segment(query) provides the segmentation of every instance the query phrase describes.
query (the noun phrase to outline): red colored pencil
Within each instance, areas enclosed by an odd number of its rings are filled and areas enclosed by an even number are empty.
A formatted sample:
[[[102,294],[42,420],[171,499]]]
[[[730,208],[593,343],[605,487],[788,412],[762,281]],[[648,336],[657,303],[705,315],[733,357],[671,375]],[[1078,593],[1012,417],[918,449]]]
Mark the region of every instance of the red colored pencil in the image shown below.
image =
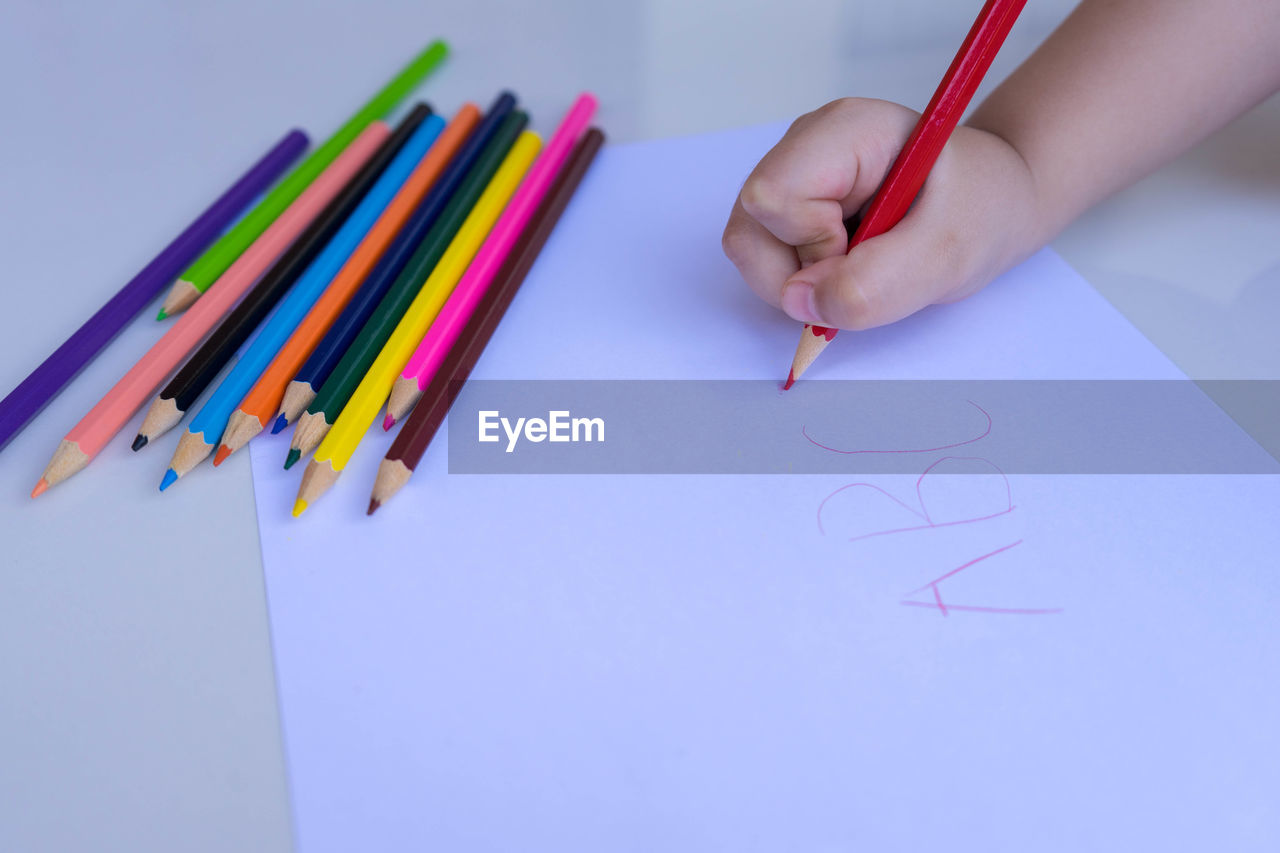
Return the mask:
[[[907,141],[866,210],[849,243],[849,249],[894,227],[906,214],[1025,5],[1026,0],[988,0]],[[789,389],[835,336],[837,330],[806,323],[784,389]]]

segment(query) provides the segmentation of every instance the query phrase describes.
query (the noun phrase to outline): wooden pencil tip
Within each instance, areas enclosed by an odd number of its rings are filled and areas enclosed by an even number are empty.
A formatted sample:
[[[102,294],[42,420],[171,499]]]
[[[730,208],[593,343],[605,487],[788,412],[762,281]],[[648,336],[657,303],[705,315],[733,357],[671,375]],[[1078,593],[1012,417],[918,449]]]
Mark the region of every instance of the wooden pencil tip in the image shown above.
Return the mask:
[[[162,321],[168,318],[169,314],[164,308],[161,308],[157,315],[156,320],[158,321]]]
[[[179,476],[173,468],[169,468],[165,473],[159,487],[160,491],[163,492],[179,479]]]
[[[801,334],[792,363],[788,381],[783,390],[789,389],[806,371],[836,335],[836,329],[814,325],[806,324]]]
[[[784,391],[789,389],[795,384],[795,377],[794,370],[789,369],[788,376],[782,387]]]
[[[40,494],[49,487],[57,485],[86,467],[91,458],[81,450],[77,442],[63,439],[42,474],[42,481],[45,485],[44,489],[37,487],[33,492],[33,496]]]
[[[278,434],[288,426],[289,422],[285,413],[279,413],[271,428],[271,434]]]
[[[49,489],[50,485],[45,478],[41,478],[31,492],[31,498],[37,498]]]
[[[224,460],[232,454],[233,450],[225,444],[219,446],[213,460],[213,464],[215,467],[220,465]]]
[[[147,445],[149,438],[144,435],[140,434],[135,437],[131,446],[133,451],[138,451]]]
[[[382,425],[384,431],[388,431],[396,424],[396,418],[391,413],[387,413],[384,417]]]
[[[292,516],[296,518],[300,517],[306,510],[308,506],[307,502],[299,497],[295,502],[292,512]]]
[[[371,498],[367,510],[367,516],[372,516],[377,510],[381,505],[381,503],[375,499]]]
[[[301,450],[296,448],[291,448],[289,451],[284,464],[284,469],[287,470],[291,468],[301,457]]]
[[[384,421],[384,429],[389,430],[392,425],[406,417],[422,395],[422,390],[418,386],[417,378],[407,378],[402,375],[396,379],[390,392],[386,410],[388,419]]]
[[[201,293],[195,286],[184,280],[179,280],[173,286],[164,299],[157,319],[161,320],[185,310],[199,298]]]

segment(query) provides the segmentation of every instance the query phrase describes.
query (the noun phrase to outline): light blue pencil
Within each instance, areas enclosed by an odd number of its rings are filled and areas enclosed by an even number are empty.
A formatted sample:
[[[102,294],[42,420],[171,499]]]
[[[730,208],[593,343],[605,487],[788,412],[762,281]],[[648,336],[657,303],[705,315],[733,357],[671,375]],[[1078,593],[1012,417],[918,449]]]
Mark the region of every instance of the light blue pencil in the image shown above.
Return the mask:
[[[369,231],[446,125],[445,120],[434,114],[425,119],[330,241],[306,269],[231,370],[192,420],[181,440],[160,486],[162,491],[205,459],[220,442],[231,415]]]

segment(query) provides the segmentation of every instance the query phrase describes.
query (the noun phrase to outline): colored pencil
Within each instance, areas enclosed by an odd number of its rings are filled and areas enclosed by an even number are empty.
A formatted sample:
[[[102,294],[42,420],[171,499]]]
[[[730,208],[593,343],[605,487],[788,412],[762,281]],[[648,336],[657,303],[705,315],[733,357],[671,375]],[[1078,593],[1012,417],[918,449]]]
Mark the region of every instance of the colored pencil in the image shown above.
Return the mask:
[[[239,256],[371,122],[386,115],[441,63],[448,53],[448,45],[442,41],[433,41],[354,114],[339,129],[296,168],[238,223],[224,235],[183,273],[166,298],[158,318],[163,319],[186,308],[203,294]]]
[[[479,120],[480,113],[476,105],[468,103],[463,106],[436,140],[374,225],[231,416],[214,461],[215,466],[256,436],[276,417],[286,386],[368,275]]]
[[[538,152],[541,139],[531,131],[524,131],[513,146],[501,166],[433,271],[316,451],[303,476],[292,515],[299,516],[332,485],[342,471],[385,400],[396,377],[481,246]]]
[[[500,94],[474,131],[467,139],[436,184],[420,204],[377,266],[287,387],[272,432],[277,434],[298,418],[314,399],[318,390],[332,372],[417,249],[461,183],[514,107],[516,99],[508,91]]]
[[[423,398],[405,422],[379,467],[368,510],[370,516],[407,483],[522,283],[604,140],[602,132],[594,127],[586,134],[555,178],[552,186],[506,259],[494,282],[485,292],[458,339],[424,391]]]
[[[307,226],[233,310],[222,319],[213,332],[152,401],[132,446],[136,452],[178,424],[189,409],[303,272],[332,236],[407,138],[430,112],[426,106],[412,110],[399,128],[383,141],[379,148],[360,170]]]
[[[988,0],[932,98],[864,213],[849,243],[848,250],[891,229],[905,216],[1025,4],[1027,0]],[[784,387],[788,390],[836,335],[836,329],[806,324]]]
[[[387,431],[411,409],[445,356],[507,255],[594,113],[598,102],[592,94],[584,93],[577,98],[502,214],[489,237],[439,313],[392,388],[383,425]]]
[[[500,166],[529,118],[523,111],[514,111],[507,116],[438,219],[330,375],[319,389],[316,396],[296,425],[285,467],[289,469],[304,453],[310,453],[318,445],[368,370],[419,292]]]
[[[304,132],[295,129],[290,131],[213,203],[0,402],[0,450],[37,414],[166,286],[235,219],[238,214],[285,170],[306,148],[308,141]]]
[[[341,225],[329,236],[256,336],[198,412],[180,441],[161,483],[162,491],[202,461],[221,440],[233,411],[371,227],[443,128],[445,122],[437,116],[426,116],[425,107],[406,119],[344,192],[344,196],[352,187],[358,204],[343,207],[336,220]],[[329,205],[331,210],[340,202],[341,196]]]
[[[32,493],[33,498],[83,469],[155,391],[166,375],[189,353],[269,265],[340,190],[371,155],[390,131],[384,123],[371,123],[220,278],[198,304],[180,318],[63,439]]]

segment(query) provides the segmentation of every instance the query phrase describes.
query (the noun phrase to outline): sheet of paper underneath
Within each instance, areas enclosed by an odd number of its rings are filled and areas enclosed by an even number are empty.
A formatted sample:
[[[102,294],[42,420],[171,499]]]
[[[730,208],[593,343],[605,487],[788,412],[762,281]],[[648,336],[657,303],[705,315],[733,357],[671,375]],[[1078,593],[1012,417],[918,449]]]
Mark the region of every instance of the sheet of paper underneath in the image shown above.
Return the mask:
[[[443,429],[407,488],[372,520],[363,515],[374,471],[390,440],[376,426],[335,488],[298,522],[289,517],[299,471],[281,471],[289,434],[253,441],[253,468],[287,755],[300,850],[599,851],[1087,850],[1275,850],[1280,843],[1280,636],[1279,485],[1275,477],[941,477],[884,477],[845,489],[858,478],[817,476],[449,477]],[[604,149],[475,371],[478,378],[782,378],[800,330],[749,292],[719,250],[720,228],[742,179],[783,130],[775,126]],[[964,303],[929,310],[889,328],[838,337],[808,378],[1175,378],[1180,372],[1054,254],[1046,250]],[[920,454],[921,471],[948,453]]]

